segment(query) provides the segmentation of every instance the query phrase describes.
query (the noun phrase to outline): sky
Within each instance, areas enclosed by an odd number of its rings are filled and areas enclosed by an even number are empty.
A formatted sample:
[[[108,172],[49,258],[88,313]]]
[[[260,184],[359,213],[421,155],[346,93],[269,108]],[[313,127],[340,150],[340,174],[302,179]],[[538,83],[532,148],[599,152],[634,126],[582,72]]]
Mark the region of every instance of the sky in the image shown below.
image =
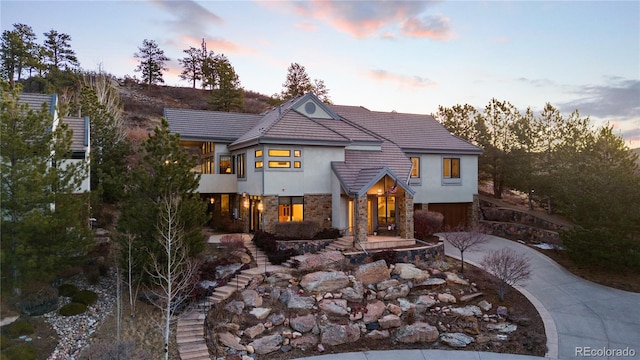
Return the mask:
[[[0,23],[2,31],[11,30],[16,22],[32,26],[39,44],[44,41],[43,33],[53,29],[71,36],[71,45],[83,69],[91,71],[101,69],[118,77],[141,77],[134,70],[139,62],[134,57],[145,39],[154,40],[170,59],[164,78],[166,85],[190,87],[191,82],[179,79],[181,68],[177,60],[185,57],[184,50],[192,46],[198,48],[204,38],[208,49],[227,56],[238,75],[244,89],[270,95],[282,92],[288,68],[293,62],[303,65],[311,79],[322,79],[329,90],[330,99],[334,104],[363,106],[371,110],[429,114],[437,112],[439,106],[451,107],[457,104],[469,104],[482,110],[492,98],[512,103],[523,113],[527,107],[538,113],[548,102],[567,115],[577,109],[582,117],[589,117],[594,127],[610,123],[632,149],[640,146],[640,1],[362,1],[358,0],[196,1],[192,0],[20,1],[0,0]]]

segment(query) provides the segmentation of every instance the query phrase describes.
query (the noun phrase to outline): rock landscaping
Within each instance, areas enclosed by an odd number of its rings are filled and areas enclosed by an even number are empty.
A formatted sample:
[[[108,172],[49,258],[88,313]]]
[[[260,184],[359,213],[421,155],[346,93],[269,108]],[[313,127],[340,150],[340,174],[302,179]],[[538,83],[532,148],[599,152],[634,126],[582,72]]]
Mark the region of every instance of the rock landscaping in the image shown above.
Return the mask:
[[[288,273],[267,273],[224,302],[215,305],[208,314],[209,342],[218,344],[209,348],[217,359],[282,359],[316,355],[320,353],[368,349],[411,348],[460,349],[517,353],[544,356],[545,350],[544,330],[531,328],[530,314],[510,314],[509,307],[496,305],[497,299],[484,294],[492,289],[480,289],[477,283],[443,267],[419,267],[413,264],[401,263],[388,265],[383,259],[372,263],[352,267],[348,270],[329,270],[305,272],[291,269]]]

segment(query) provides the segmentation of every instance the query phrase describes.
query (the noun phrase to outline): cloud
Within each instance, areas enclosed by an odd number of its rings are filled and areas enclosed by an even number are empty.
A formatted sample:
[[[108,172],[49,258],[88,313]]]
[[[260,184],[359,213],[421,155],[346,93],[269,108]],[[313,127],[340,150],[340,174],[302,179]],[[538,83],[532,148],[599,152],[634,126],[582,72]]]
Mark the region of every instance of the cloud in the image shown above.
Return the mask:
[[[296,28],[310,32],[315,32],[317,29],[318,28],[316,24],[313,23],[308,21],[305,21],[303,22],[295,24]]]
[[[374,69],[376,70],[371,70],[366,73],[366,76],[374,80],[379,81],[384,81],[394,83],[400,88],[419,88],[435,86],[436,84],[435,82],[429,79],[418,76],[411,76],[399,74],[392,73],[385,70],[379,69]]]
[[[446,40],[452,37],[452,33],[449,25],[450,19],[439,15],[430,15],[419,18],[411,18],[406,20],[402,25],[402,32],[405,36],[417,38],[429,38],[441,40]]]
[[[554,86],[556,85],[554,81],[547,79],[530,79],[522,77],[516,79],[516,81],[535,87],[539,88],[543,87]]]
[[[390,33],[396,33],[404,36],[418,38],[430,38],[439,40],[448,39],[451,35],[449,24],[449,19],[438,15],[427,15],[423,13],[436,1],[351,1],[329,0],[312,0],[307,2],[290,1],[289,4],[297,14],[306,18],[313,18],[327,23],[339,31],[347,33],[357,38],[380,36],[387,38],[393,38]]]
[[[640,80],[634,79],[624,79],[617,77],[608,79],[607,84],[601,85],[588,85],[576,91],[579,97],[575,100],[558,105],[562,111],[570,111],[577,109],[583,114],[594,116],[605,119],[610,118],[640,118]]]
[[[198,36],[202,37],[202,30],[212,23],[220,24],[224,22],[222,18],[208,10],[194,1],[190,0],[173,1],[169,0],[150,0],[151,3],[163,9],[167,10],[167,13],[171,14],[175,19],[167,22],[174,32],[182,33],[186,33],[193,36]]]

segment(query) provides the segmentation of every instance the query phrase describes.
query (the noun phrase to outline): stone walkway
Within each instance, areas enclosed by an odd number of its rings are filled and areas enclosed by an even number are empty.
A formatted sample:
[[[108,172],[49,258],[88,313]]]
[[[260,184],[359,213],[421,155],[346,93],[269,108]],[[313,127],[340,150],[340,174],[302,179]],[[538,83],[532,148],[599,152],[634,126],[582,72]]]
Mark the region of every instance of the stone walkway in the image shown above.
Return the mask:
[[[257,267],[243,270],[224,286],[216,288],[213,294],[204,301],[198,304],[195,309],[182,315],[178,320],[177,325],[176,337],[180,358],[183,360],[210,360],[207,344],[205,338],[205,317],[210,307],[227,299],[235,292],[244,289],[256,275],[260,275],[266,272],[272,272],[283,269],[283,266],[273,265],[269,263],[266,256],[261,250],[257,249],[251,240],[250,236],[246,234],[242,234],[245,246],[249,251],[252,257],[257,263]],[[209,243],[219,243],[220,236],[210,236]]]

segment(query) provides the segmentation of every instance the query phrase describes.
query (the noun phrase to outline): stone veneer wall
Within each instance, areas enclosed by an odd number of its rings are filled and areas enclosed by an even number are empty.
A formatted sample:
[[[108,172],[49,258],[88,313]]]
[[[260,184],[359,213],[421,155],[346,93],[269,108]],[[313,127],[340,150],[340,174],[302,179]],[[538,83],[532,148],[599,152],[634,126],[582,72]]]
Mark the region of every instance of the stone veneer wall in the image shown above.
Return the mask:
[[[547,230],[523,224],[513,223],[487,221],[483,220],[479,221],[479,225],[489,233],[496,236],[533,243],[546,243],[556,245],[561,245],[561,239],[557,231]]]
[[[306,194],[304,197],[304,220],[314,221],[319,224],[319,229],[327,228],[331,228],[332,204],[332,194]]]
[[[357,210],[356,208],[357,215],[355,219],[354,218],[355,223],[354,240],[362,242],[368,241],[367,235],[368,233],[368,228],[367,195],[365,194],[356,200],[356,202]]]
[[[406,191],[401,191],[397,198],[398,213],[397,224],[399,228],[400,232],[400,237],[404,239],[414,239],[414,225],[413,216],[414,212],[413,205],[413,197],[405,192]]]
[[[396,262],[407,263],[411,263],[415,264],[420,263],[430,264],[436,261],[445,261],[444,242],[433,245],[406,249],[391,249],[396,255]],[[372,262],[374,261],[375,254],[385,250],[378,251],[371,251],[367,254],[363,252],[343,253],[349,260],[351,264],[362,264]]]
[[[321,240],[298,240],[276,241],[277,250],[280,251],[290,248],[294,249],[299,254],[315,253],[321,251],[335,241],[335,239],[325,239]]]
[[[264,226],[263,232],[264,231],[271,233],[275,233],[275,227],[278,222],[278,206],[279,204],[277,195],[271,195],[269,196],[263,196],[262,203],[263,201],[263,209],[262,213]]]

